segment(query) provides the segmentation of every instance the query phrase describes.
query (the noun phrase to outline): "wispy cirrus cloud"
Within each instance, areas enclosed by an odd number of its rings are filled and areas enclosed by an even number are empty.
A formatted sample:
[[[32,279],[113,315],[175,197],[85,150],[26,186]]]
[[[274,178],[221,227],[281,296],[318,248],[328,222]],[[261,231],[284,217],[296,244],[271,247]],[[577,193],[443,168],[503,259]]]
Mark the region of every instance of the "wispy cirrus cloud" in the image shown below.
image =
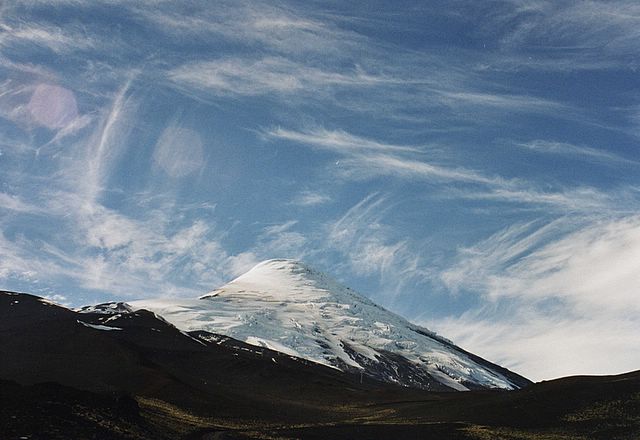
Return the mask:
[[[20,197],[15,195],[11,195],[4,192],[0,192],[0,209],[21,213],[35,213],[42,212],[43,209],[24,200]]]
[[[471,312],[459,317],[452,317],[423,323],[437,332],[446,335],[461,346],[534,380],[546,380],[571,375],[582,375],[587,371],[591,374],[613,374],[637,370],[638,355],[636,331],[639,324],[636,319],[594,315],[577,317],[560,310],[552,313],[541,311],[527,312],[528,305],[522,304],[502,311],[508,318],[501,314],[481,311],[477,313]]]
[[[460,249],[456,263],[441,274],[441,279],[450,290],[483,296],[484,302],[480,309],[442,320],[436,325],[461,344],[488,355],[494,355],[533,378],[556,377],[562,374],[577,374],[585,369],[584,360],[589,359],[588,370],[601,373],[633,369],[640,353],[628,330],[639,325],[640,302],[637,293],[640,282],[640,220],[636,215],[617,218],[603,218],[578,221],[566,218],[542,225],[531,223],[512,226],[468,248]],[[600,355],[592,356],[594,350]]]
[[[485,239],[471,247],[458,250],[457,263],[442,273],[440,277],[450,291],[457,292],[462,288],[477,291],[486,289],[485,282],[505,267],[539,247],[552,237],[552,233],[557,233],[562,231],[561,225],[569,227],[566,220],[558,220],[542,226],[535,222],[531,222],[510,226]]]
[[[292,204],[305,207],[312,206],[320,205],[331,202],[332,198],[327,194],[323,192],[319,191],[313,191],[305,190],[296,195],[296,197],[292,200]]]
[[[167,78],[178,89],[193,96],[210,94],[215,96],[268,97],[286,101],[288,105],[300,106],[319,101],[324,102],[354,111],[374,114],[385,119],[402,118],[408,111],[428,114],[428,120],[464,119],[468,123],[476,124],[491,119],[495,124],[497,114],[509,115],[526,113],[551,116],[566,119],[584,118],[577,109],[567,103],[508,90],[498,91],[487,91],[492,82],[476,77],[473,73],[460,74],[457,67],[451,69],[448,76],[440,71],[434,73],[424,66],[403,69],[383,67],[382,61],[372,60],[368,69],[359,65],[329,68],[323,63],[280,56],[269,56],[260,58],[229,57],[212,60],[191,62],[171,68],[167,73]],[[339,98],[344,92],[353,95],[347,100]],[[373,90],[379,90],[374,96],[366,93]],[[372,98],[377,104],[372,107]]]
[[[168,78],[179,87],[222,95],[231,94],[248,96],[265,95],[289,95],[296,94],[311,95],[337,87],[357,87],[370,86],[388,80],[357,69],[345,72],[333,71],[279,57],[267,57],[262,59],[232,58],[193,62],[174,68],[168,72]]]
[[[31,44],[48,49],[57,54],[64,54],[79,50],[87,51],[96,48],[98,44],[83,28],[67,26],[63,28],[58,26],[33,23],[19,23],[14,25],[4,24],[2,27],[4,32],[0,35],[0,47],[12,47],[27,44]]]
[[[261,46],[261,57],[224,55],[215,59],[191,61],[169,68],[165,76],[183,93],[203,98],[202,93],[218,96],[271,97],[287,100],[287,105],[301,105],[320,100],[355,111],[374,112],[381,118],[409,118],[408,111],[429,114],[428,120],[448,118],[463,119],[469,122],[490,119],[496,121],[495,114],[529,113],[575,118],[576,109],[564,103],[499,86],[479,68],[471,60],[487,58],[470,52],[470,62],[462,63],[447,56],[409,51],[396,47],[388,47],[364,34],[344,29],[350,19],[337,19],[330,14],[320,13],[313,19],[313,7],[303,13],[296,8],[259,4],[240,3],[213,16],[206,9],[196,16],[185,17],[167,10],[140,12],[140,16],[180,38],[227,39],[250,47]],[[367,94],[366,91],[384,88],[384,93]],[[479,109],[496,113],[491,115],[477,113]],[[366,95],[367,103],[360,103],[362,92]],[[345,100],[342,94],[346,92],[354,95]],[[371,98],[379,104],[369,106]]]
[[[482,25],[480,35],[500,34],[501,54],[491,55],[478,63],[486,68],[501,70],[528,70],[572,72],[587,70],[633,69],[639,66],[633,56],[638,54],[638,47],[635,43],[638,37],[639,9],[636,2],[627,0],[570,2],[562,3],[547,1],[524,2],[519,0],[507,0],[490,4],[475,4],[471,6],[488,19]]]
[[[600,149],[587,146],[575,145],[570,143],[538,139],[527,142],[515,143],[516,146],[528,149],[539,153],[569,156],[599,163],[620,164],[622,163],[637,164],[638,162],[623,157],[604,149]]]
[[[382,222],[390,206],[388,200],[378,194],[372,193],[346,211],[343,216],[334,221],[327,224],[327,236],[330,247],[337,250],[345,255],[349,264],[349,271],[361,275],[376,275],[381,277],[383,283],[388,290],[384,292],[378,292],[381,301],[389,301],[394,294],[400,291],[403,284],[423,279],[426,275],[423,269],[423,263],[420,256],[411,246],[409,241],[395,235],[391,227]]]
[[[298,224],[298,220],[291,220],[281,224],[271,225],[264,228],[262,233],[259,237],[256,248],[257,252],[265,256],[269,255],[284,256],[288,255],[292,258],[303,260],[308,253],[307,247],[309,243],[309,239],[303,234],[295,230],[295,226]],[[269,257],[263,257],[264,260]]]
[[[594,71],[614,69],[619,67],[619,61],[612,59],[606,59],[596,54],[547,54],[543,57],[538,56],[534,57],[527,54],[517,52],[508,54],[502,53],[490,55],[475,62],[473,69],[480,73],[500,72],[507,73],[513,73],[531,71],[535,71],[565,73],[575,73],[583,71]]]
[[[176,229],[168,220],[170,212],[143,218],[132,218],[95,204],[92,216],[76,216],[62,223],[67,231],[78,229],[68,235],[65,247],[46,241],[36,241],[23,238],[13,239],[4,236],[0,244],[3,257],[0,267],[0,277],[5,280],[10,279],[32,283],[37,287],[40,280],[46,281],[45,287],[52,287],[58,284],[70,281],[85,292],[95,292],[100,295],[108,294],[124,297],[138,297],[146,295],[150,290],[167,295],[178,294],[195,296],[211,286],[221,283],[224,278],[221,269],[229,257],[219,243],[221,233],[212,226],[196,221]],[[67,210],[75,214],[80,209],[67,201],[63,204]],[[188,277],[197,277],[200,289],[187,281]],[[49,214],[48,218],[60,223],[61,219]]]
[[[309,146],[313,148],[332,151],[344,157],[339,164],[340,174],[348,178],[357,179],[366,179],[388,175],[411,179],[419,179],[437,181],[456,181],[480,184],[508,184],[503,179],[487,177],[472,170],[461,168],[450,168],[418,159],[415,157],[428,148],[415,146],[394,144],[354,135],[340,130],[334,131],[321,128],[299,131],[284,129],[279,127],[266,131],[262,134],[269,139],[283,140]]]
[[[11,279],[21,282],[36,282],[40,279],[44,279],[52,281],[54,277],[59,277],[66,273],[69,273],[70,269],[64,265],[58,264],[50,258],[44,257],[38,253],[29,251],[30,247],[28,241],[23,237],[12,239],[7,237],[3,230],[0,229],[0,250],[2,257],[0,260],[0,278],[4,281]]]
[[[436,92],[440,97],[440,101],[444,104],[456,107],[465,107],[471,110],[478,107],[512,111],[549,114],[554,113],[565,112],[569,110],[569,106],[553,100],[531,96],[503,93],[489,93],[470,90],[444,90]]]
[[[89,139],[79,144],[76,158],[72,159],[65,173],[65,180],[72,182],[77,182],[78,187],[84,188],[84,198],[92,204],[104,187],[115,161],[123,149],[128,135],[133,126],[134,120],[135,103],[129,93],[130,79],[115,93],[111,105],[105,110],[101,120]]]
[[[290,220],[283,223],[272,224],[264,226],[258,235],[255,243],[251,250],[244,251],[234,255],[230,255],[225,264],[227,272],[234,276],[240,275],[247,271],[261,261],[273,258],[291,258],[300,260],[304,260],[313,253],[318,253],[318,248],[311,252],[310,247],[314,247],[311,237],[295,230],[298,220]]]
[[[386,175],[409,179],[414,179],[426,181],[435,181],[445,182],[449,181],[488,185],[509,185],[507,181],[498,177],[488,177],[472,170],[461,168],[450,168],[421,160],[389,154],[373,154],[369,155],[361,155],[345,159],[340,162],[341,174],[349,178],[364,179]]]
[[[213,222],[206,223],[196,217],[183,218],[182,205],[146,203],[147,210],[133,214],[106,205],[104,200],[123,154],[127,152],[132,129],[139,123],[139,102],[132,91],[132,81],[129,77],[121,87],[113,92],[109,100],[95,117],[78,116],[58,130],[50,142],[63,142],[67,151],[59,156],[47,157],[55,174],[47,179],[48,186],[33,185],[38,176],[17,175],[21,182],[28,182],[27,188],[39,188],[36,192],[26,193],[28,202],[20,196],[0,192],[0,204],[16,215],[30,214],[33,220],[50,224],[55,231],[37,238],[4,231],[14,231],[16,223],[6,216],[0,227],[0,252],[2,259],[0,266],[0,279],[40,287],[39,280],[47,280],[49,287],[43,286],[44,292],[56,285],[72,284],[87,296],[91,292],[122,296],[143,296],[151,289],[168,294],[180,293],[194,296],[222,282],[230,256],[220,243],[225,233],[217,229]],[[160,134],[158,149],[166,148],[165,144],[185,141],[184,130],[175,124],[166,128],[164,135]],[[174,157],[170,160],[159,155],[158,159],[171,171],[184,171],[185,166]],[[70,143],[59,132],[79,133]],[[41,105],[43,111],[52,109]],[[194,284],[190,278],[200,280]]]
[[[470,190],[466,191],[454,190],[449,191],[450,196],[464,199],[514,203],[522,206],[531,210],[537,210],[555,214],[571,213],[578,214],[588,214],[595,211],[607,210],[623,212],[629,212],[633,205],[626,205],[627,200],[633,202],[633,198],[628,199],[624,191],[620,193],[608,193],[592,187],[577,187],[565,185],[559,185],[555,188],[540,189],[540,185],[527,184],[524,182],[515,183],[502,186],[495,186],[484,191]]]
[[[510,241],[508,237],[502,240],[502,247],[508,250],[520,248],[524,251],[521,259],[502,261],[501,274],[483,278],[490,281],[484,286],[487,294],[492,298],[509,297],[525,297],[530,300],[542,301],[552,297],[574,302],[572,309],[579,312],[584,306],[588,312],[595,312],[604,308],[616,312],[640,310],[640,300],[635,292],[640,283],[640,218],[632,216],[613,220],[602,219],[586,225],[547,243],[537,249],[533,247],[550,234],[560,232],[553,224],[529,234],[522,240]],[[604,290],[608,291],[607,295],[601,295]]]
[[[178,294],[194,296],[220,283],[226,278],[230,257],[220,242],[225,234],[212,223],[197,219],[176,222],[173,207],[159,207],[141,215],[131,216],[104,206],[96,199],[86,199],[82,192],[72,193],[62,189],[49,190],[50,201],[37,211],[26,212],[47,219],[65,232],[64,241],[60,243],[56,234],[40,239],[3,236],[2,246],[3,264],[0,271],[0,278],[27,281],[38,284],[38,280],[48,280],[51,284],[71,282],[83,291],[129,297],[144,296],[150,289],[167,295]],[[190,278],[197,279],[197,283],[190,282]]]
[[[329,130],[322,128],[317,128],[301,131],[290,130],[279,127],[264,132],[263,135],[272,139],[279,139],[301,143],[322,149],[332,150],[346,155],[361,152],[419,152],[420,148],[412,146],[392,144],[378,141],[354,135],[341,130]]]
[[[223,39],[233,44],[238,44],[286,55],[305,55],[347,57],[362,44],[366,44],[367,38],[357,33],[347,30],[333,22],[325,19],[314,18],[312,12],[313,8],[293,7],[285,3],[277,4],[270,2],[232,1],[234,2],[220,2],[214,10],[207,5],[189,5],[189,14],[172,4],[160,4],[157,8],[131,7],[132,13],[141,19],[177,39],[184,38]]]
[[[422,147],[393,144],[357,136],[341,131],[331,131],[324,129],[297,131],[278,128],[263,133],[267,138],[284,140],[334,152],[342,157],[338,163],[337,172],[341,177],[350,180],[368,180],[385,176],[391,176],[408,181],[443,184],[456,183],[467,185],[462,188],[453,188],[447,187],[443,190],[446,197],[514,203],[527,206],[532,209],[547,210],[552,209],[558,212],[589,212],[599,209],[612,209],[618,205],[622,207],[624,198],[618,198],[590,187],[561,187],[542,190],[534,183],[519,179],[508,179],[497,176],[491,176],[469,168],[448,166],[424,158],[430,149]]]
[[[640,35],[638,31],[640,8],[636,2],[625,0],[620,0],[611,2],[591,1],[577,3],[559,4],[551,1],[539,2],[533,7],[523,11],[529,14],[529,19],[516,28],[505,40],[508,44],[531,44],[535,40],[537,45],[548,45],[563,48],[574,48],[601,51],[605,53],[610,52],[637,53],[638,48],[635,42]],[[522,7],[522,2],[512,2],[518,7]]]

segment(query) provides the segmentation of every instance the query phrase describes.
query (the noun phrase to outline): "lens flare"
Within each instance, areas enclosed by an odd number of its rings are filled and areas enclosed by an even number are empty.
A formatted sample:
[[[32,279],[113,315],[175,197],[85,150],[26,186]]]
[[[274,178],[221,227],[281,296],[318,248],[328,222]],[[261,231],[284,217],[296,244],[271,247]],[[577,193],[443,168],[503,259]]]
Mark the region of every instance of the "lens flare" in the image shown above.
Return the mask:
[[[77,117],[77,105],[74,93],[67,89],[59,86],[47,84],[40,84],[36,88],[29,102],[28,107],[31,116],[35,122],[50,129],[56,129],[64,127]]]
[[[170,176],[175,178],[179,177],[183,177],[196,171],[203,166],[203,141],[199,134],[193,130],[175,125],[170,125],[162,134],[158,141],[154,155],[154,160],[156,164]]]

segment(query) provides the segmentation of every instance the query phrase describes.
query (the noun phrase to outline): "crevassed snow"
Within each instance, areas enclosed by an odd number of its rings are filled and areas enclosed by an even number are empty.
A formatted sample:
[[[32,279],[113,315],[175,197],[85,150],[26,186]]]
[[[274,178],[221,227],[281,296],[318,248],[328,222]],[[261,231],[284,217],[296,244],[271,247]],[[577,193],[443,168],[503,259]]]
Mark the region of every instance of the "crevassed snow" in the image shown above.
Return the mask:
[[[254,336],[248,336],[245,340],[246,343],[260,347],[262,347],[289,355],[289,356],[302,357],[297,351],[289,347],[279,343],[272,341],[267,340]]]
[[[339,284],[327,276],[293,260],[268,260],[227,284],[197,299],[152,299],[129,302],[133,309],[148,309],[161,316],[183,331],[204,330],[229,336],[252,344],[269,348],[336,368],[342,368],[346,365],[360,369],[365,368],[350,356],[351,349],[375,363],[383,350],[397,354],[423,369],[443,384],[457,390],[466,390],[464,383],[469,382],[486,387],[511,389],[516,387],[510,380],[499,373],[475,362],[463,353],[454,349],[443,339],[426,329],[412,324],[403,318],[381,307],[350,289]]]

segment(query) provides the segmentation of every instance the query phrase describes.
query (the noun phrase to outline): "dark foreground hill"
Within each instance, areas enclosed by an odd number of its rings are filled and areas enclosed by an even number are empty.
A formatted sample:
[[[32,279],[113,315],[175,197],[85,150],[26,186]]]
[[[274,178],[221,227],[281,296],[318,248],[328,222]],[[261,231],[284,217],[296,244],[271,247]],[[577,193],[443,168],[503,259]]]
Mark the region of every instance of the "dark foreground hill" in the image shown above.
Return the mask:
[[[640,439],[640,372],[608,377],[573,377],[535,384],[519,391],[480,391],[449,393],[433,393],[381,383],[209,333],[183,333],[150,312],[125,310],[109,316],[102,314],[80,314],[27,294],[0,293],[0,439],[241,439],[252,438],[275,439],[599,439]]]

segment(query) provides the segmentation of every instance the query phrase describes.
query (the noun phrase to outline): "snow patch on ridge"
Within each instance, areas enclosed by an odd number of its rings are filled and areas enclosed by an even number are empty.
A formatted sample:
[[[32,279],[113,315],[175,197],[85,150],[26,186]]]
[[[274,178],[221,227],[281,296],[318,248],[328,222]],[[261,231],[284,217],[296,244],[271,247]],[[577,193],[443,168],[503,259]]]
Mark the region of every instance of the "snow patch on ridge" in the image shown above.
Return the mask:
[[[107,331],[119,331],[124,329],[117,327],[113,327],[101,325],[92,324],[77,320],[78,323],[86,327],[91,328],[96,330]]]
[[[75,310],[76,312],[81,313],[113,314],[117,314],[130,313],[134,311],[132,307],[128,304],[123,302],[108,302],[89,306],[85,306]]]

